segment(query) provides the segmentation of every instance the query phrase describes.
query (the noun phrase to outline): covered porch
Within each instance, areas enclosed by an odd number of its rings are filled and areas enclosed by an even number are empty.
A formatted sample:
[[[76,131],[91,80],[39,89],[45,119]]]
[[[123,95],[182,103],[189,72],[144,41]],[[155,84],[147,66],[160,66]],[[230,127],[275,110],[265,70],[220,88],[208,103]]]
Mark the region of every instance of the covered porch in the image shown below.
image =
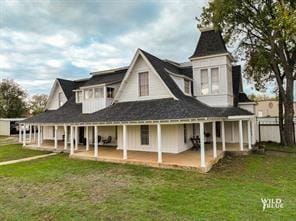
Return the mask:
[[[253,133],[253,119],[249,117],[242,118],[220,119],[194,119],[165,122],[161,121],[130,122],[117,124],[103,123],[95,123],[86,125],[80,124],[56,125],[52,124],[48,125],[29,125],[29,136],[26,135],[26,131],[20,132],[20,141],[22,141],[24,146],[60,152],[69,152],[71,158],[76,158],[103,161],[146,165],[155,167],[178,168],[187,168],[196,169],[202,172],[207,172],[217,162],[223,157],[226,151],[247,152],[251,150],[254,143]],[[239,142],[226,142],[225,124],[230,121],[234,122],[238,129],[237,138]],[[112,142],[107,142],[99,141],[103,128],[111,128],[116,128],[115,134]],[[53,140],[44,140],[44,126],[50,126],[53,130]],[[192,150],[192,145],[189,140],[194,136],[198,136],[199,144],[198,149]],[[137,138],[141,142],[148,142],[149,145],[141,144],[141,149],[134,143]],[[148,133],[147,137],[142,138],[142,126],[147,126],[143,133]],[[59,131],[65,132],[59,140]],[[210,138],[206,135],[211,132]],[[233,132],[237,128],[232,128]],[[80,131],[84,131],[81,136]],[[107,131],[113,131],[108,129]]]

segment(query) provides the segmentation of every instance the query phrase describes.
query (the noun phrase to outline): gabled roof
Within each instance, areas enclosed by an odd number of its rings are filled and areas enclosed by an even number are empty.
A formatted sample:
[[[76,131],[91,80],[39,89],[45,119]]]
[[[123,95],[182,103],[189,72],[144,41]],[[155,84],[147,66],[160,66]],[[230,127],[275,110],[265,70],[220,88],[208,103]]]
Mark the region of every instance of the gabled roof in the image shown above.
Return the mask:
[[[225,43],[219,31],[212,30],[208,30],[206,31],[202,31],[197,45],[195,50],[193,54],[190,58],[207,56],[212,55],[225,53],[229,53],[228,52],[226,48]]]
[[[67,99],[70,99],[72,95],[72,91],[74,90],[75,86],[75,82],[73,81],[62,79],[57,78],[57,80],[59,83]]]
[[[181,98],[185,96],[186,96],[180,89],[175,82],[171,77],[169,72],[180,74],[180,70],[174,65],[168,62],[166,62],[140,49],[141,51],[148,60],[150,63],[154,68],[161,78],[166,85],[176,98],[180,99]]]

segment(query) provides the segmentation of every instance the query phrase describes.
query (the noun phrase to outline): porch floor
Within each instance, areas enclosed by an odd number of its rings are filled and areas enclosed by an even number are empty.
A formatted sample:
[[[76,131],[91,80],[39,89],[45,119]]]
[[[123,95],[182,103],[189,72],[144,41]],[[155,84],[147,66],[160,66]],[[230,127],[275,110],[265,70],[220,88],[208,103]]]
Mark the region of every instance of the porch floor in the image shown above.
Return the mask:
[[[198,170],[202,172],[206,172],[210,170],[212,166],[225,156],[222,150],[222,144],[217,142],[217,158],[214,159],[213,155],[213,151],[212,144],[205,144],[205,149],[206,167],[201,169],[200,164],[200,151],[192,150],[188,150],[177,154],[167,153],[162,153],[162,160],[163,160],[161,164],[157,163],[157,152],[152,152],[138,151],[128,150],[127,153],[128,159],[123,161],[123,151],[113,147],[99,146],[98,151],[98,158],[95,158],[94,155],[93,147],[94,146],[90,145],[89,151],[86,151],[84,145],[78,145],[78,150],[75,150],[74,154],[69,157],[74,158],[92,160],[112,162],[119,163],[124,163],[137,164],[155,167],[172,168],[194,169]],[[26,144],[28,148],[38,149],[49,150],[56,152],[70,152],[70,145],[68,145],[67,150],[64,150],[64,142],[59,140],[58,144],[58,148],[54,150],[54,142],[49,140],[45,140],[39,149],[35,143]],[[226,151],[236,152],[240,152],[239,144],[235,143],[226,143]],[[248,145],[244,145],[244,152],[248,152],[247,146]]]

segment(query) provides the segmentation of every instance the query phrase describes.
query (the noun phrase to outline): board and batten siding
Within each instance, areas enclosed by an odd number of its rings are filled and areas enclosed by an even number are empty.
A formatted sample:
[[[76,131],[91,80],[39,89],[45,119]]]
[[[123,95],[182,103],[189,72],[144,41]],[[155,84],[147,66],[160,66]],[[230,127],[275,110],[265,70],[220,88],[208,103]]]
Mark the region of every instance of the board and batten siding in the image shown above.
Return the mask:
[[[139,56],[136,61],[126,82],[126,83],[122,89],[120,94],[117,100],[119,102],[133,101],[146,100],[156,99],[167,98],[172,97],[172,96],[160,78],[157,73],[156,73],[151,69],[150,68],[144,59],[140,56]],[[149,74],[148,78],[149,80],[149,96],[139,96],[139,92],[138,75],[141,72],[148,72]]]
[[[59,93],[62,93],[62,97],[61,98],[64,105],[67,100],[67,99],[60,85],[57,83],[54,89],[53,95],[51,99],[50,99],[48,104],[47,105],[47,109],[50,110],[55,110],[59,108]]]
[[[162,135],[162,152],[167,153],[179,153],[188,149],[192,147],[190,139],[185,145],[183,139],[183,125],[161,125],[162,131],[161,129]],[[157,125],[149,125],[149,145],[141,145],[141,141],[140,126],[127,126],[128,142],[128,150],[141,151],[153,152],[157,152]],[[118,149],[122,149],[123,130],[121,125],[118,128]],[[188,131],[188,138],[190,135],[190,128]]]

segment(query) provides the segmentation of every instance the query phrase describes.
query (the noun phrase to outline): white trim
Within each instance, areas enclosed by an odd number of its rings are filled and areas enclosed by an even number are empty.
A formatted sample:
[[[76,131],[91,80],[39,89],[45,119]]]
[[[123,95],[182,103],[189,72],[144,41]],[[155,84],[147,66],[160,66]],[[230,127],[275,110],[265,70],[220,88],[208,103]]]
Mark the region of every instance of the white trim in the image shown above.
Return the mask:
[[[234,62],[234,59],[231,55],[230,53],[221,53],[219,54],[211,55],[199,57],[194,57],[190,58],[190,61],[199,60],[205,59],[207,58],[211,58],[223,56],[228,56],[232,62],[233,60]]]
[[[256,105],[256,102],[238,102],[238,105]]]
[[[254,117],[256,115],[243,115],[239,116],[230,116],[227,118],[231,120],[246,119],[250,119]]]
[[[243,151],[243,131],[242,120],[239,120],[239,136],[240,150]]]
[[[123,159],[126,160],[127,160],[127,147],[128,143],[127,138],[128,140],[127,133],[127,125],[123,125]]]
[[[157,124],[157,142],[158,158],[158,163],[162,163],[162,139],[161,128],[161,124]]]
[[[89,74],[93,76],[97,75],[101,75],[115,72],[116,71],[125,70],[123,69],[128,69],[129,67],[130,66],[126,66],[122,67],[116,68],[105,70],[100,71],[92,72]]]
[[[204,136],[204,123],[202,122],[200,122],[200,167],[204,167],[206,166],[205,159],[205,151]]]
[[[184,75],[177,74],[168,70],[169,69],[164,68],[166,72],[167,72],[172,75],[176,77],[178,77],[186,79],[190,81],[193,81],[193,79],[188,77]]]

